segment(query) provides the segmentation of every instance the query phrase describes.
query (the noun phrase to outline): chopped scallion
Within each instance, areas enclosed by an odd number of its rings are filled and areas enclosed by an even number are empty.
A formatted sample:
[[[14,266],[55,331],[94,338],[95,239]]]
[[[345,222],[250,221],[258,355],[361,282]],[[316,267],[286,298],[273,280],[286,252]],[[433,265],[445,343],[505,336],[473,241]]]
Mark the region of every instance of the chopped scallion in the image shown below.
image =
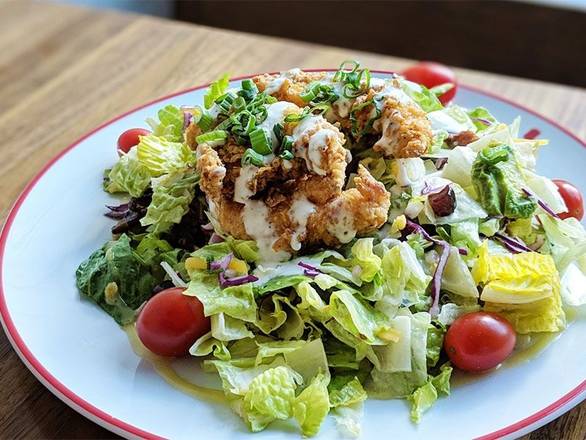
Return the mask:
[[[266,155],[272,153],[272,140],[270,136],[264,128],[258,127],[250,133],[250,142],[252,147],[254,151],[260,154]]]
[[[245,152],[243,156],[242,155],[241,164],[243,166],[249,165],[262,166],[264,163],[263,156],[256,152],[252,149],[248,147]]]

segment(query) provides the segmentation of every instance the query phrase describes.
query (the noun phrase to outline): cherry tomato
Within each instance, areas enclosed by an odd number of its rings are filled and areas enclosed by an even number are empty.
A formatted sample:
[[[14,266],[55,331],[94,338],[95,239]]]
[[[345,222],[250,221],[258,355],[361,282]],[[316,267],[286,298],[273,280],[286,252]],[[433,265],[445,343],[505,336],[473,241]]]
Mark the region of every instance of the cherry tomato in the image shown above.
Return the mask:
[[[445,105],[453,99],[457,90],[457,81],[454,71],[445,65],[433,62],[421,62],[408,68],[401,73],[408,80],[423,85],[428,88],[431,88],[442,84],[449,83],[453,84],[453,87],[445,93],[439,97],[440,102]]]
[[[118,150],[127,153],[131,148],[139,143],[139,136],[145,136],[151,134],[149,130],[141,128],[135,128],[124,131],[119,137],[117,142]]]
[[[516,342],[516,334],[510,323],[502,317],[494,313],[480,312],[473,312],[457,318],[447,331],[444,342],[444,348],[453,365],[462,370],[469,371],[483,371],[495,367],[506,359],[512,352]]]
[[[574,217],[578,220],[582,220],[584,213],[584,209],[583,198],[579,190],[572,184],[564,180],[558,179],[554,179],[553,181],[558,188],[558,190],[564,201],[568,209],[568,212],[560,213],[559,216],[563,219],[570,217]]]
[[[137,320],[136,327],[139,338],[148,349],[161,356],[182,356],[187,354],[189,349],[198,338],[210,330],[210,317],[205,317],[202,303],[195,297],[184,295],[182,288],[170,288],[160,292],[151,298],[143,308]]]

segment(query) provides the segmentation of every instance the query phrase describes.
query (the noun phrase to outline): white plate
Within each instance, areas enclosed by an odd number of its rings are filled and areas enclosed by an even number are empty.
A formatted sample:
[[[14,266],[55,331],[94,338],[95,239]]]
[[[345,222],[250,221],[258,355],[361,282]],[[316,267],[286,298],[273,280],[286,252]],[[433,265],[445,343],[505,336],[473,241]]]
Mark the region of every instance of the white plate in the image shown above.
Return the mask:
[[[111,221],[103,216],[104,206],[114,200],[101,190],[102,171],[116,160],[115,142],[121,132],[131,127],[144,126],[144,120],[165,104],[190,105],[201,102],[204,88],[200,87],[157,100],[112,120],[77,141],[48,164],[23,192],[8,217],[0,238],[0,311],[5,331],[22,360],[41,382],[66,403],[100,425],[126,437],[207,438],[249,437],[244,424],[226,407],[197,400],[171,387],[153,371],[149,363],[136,356],[131,349],[126,336],[109,316],[90,303],[81,299],[75,287],[74,272],[78,264],[110,238]],[[369,400],[365,407],[362,438],[372,439],[390,436],[398,439],[419,438],[452,439],[517,437],[546,423],[581,402],[586,396],[586,353],[583,343],[586,332],[586,319],[575,323],[537,358],[513,368],[503,369],[476,381],[454,389],[451,397],[439,401],[418,426],[410,424],[406,402]],[[497,97],[461,86],[456,101],[463,106],[485,106],[500,120],[509,122],[518,115],[522,115],[522,132],[536,127],[551,144],[540,153],[539,172],[554,177],[564,176],[586,192],[586,176],[583,172],[586,145],[554,123],[526,109]],[[269,429],[253,438],[299,438],[297,430]],[[336,439],[338,434],[330,417],[322,427],[320,438]]]

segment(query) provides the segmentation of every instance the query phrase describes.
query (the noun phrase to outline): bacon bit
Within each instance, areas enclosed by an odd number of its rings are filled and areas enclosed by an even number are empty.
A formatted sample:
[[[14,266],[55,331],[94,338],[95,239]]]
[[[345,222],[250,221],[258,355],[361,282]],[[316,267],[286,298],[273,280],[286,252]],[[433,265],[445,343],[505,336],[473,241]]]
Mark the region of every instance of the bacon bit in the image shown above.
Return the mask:
[[[447,216],[453,213],[456,207],[456,199],[455,194],[453,190],[450,185],[446,185],[443,189],[438,192],[433,193],[428,196],[428,201],[434,212],[438,216],[442,217]]]
[[[450,135],[446,140],[447,145],[453,148],[457,146],[465,146],[477,140],[478,136],[471,131],[467,130],[468,131],[463,131],[459,133]]]
[[[541,134],[540,130],[536,129],[537,128],[532,128],[523,135],[524,140],[525,139],[532,140],[536,138]]]

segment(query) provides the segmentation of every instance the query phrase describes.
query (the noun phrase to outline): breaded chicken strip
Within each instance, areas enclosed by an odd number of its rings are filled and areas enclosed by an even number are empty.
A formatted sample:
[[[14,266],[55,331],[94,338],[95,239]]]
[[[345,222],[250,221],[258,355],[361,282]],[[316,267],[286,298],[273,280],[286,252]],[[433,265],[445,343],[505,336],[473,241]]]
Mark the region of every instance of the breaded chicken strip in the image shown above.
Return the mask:
[[[253,80],[261,92],[265,91],[270,95],[274,96],[280,101],[287,101],[302,107],[308,104],[299,96],[306,90],[307,86],[313,82],[322,80],[326,78],[327,72],[304,72],[298,69],[293,69],[278,75],[264,74],[253,78]]]
[[[204,143],[197,146],[197,169],[201,176],[200,185],[209,202],[212,221],[216,229],[239,239],[255,239],[264,259],[283,260],[304,247],[324,244],[334,246],[350,241],[354,236],[368,234],[379,228],[386,222],[391,197],[381,183],[376,181],[365,168],[360,169],[355,181],[355,188],[343,190],[348,155],[343,145],[345,141],[343,134],[321,116],[308,116],[298,123],[285,123],[284,131],[295,139],[293,151],[295,157],[289,161],[276,157],[264,166],[247,165],[242,168],[239,162],[245,149],[231,141],[217,148]]]
[[[372,127],[375,134],[381,134],[381,138],[374,144],[374,149],[388,157],[405,158],[421,156],[427,151],[432,142],[431,124],[423,110],[401,90],[399,81],[395,78],[385,81],[373,77],[369,91],[355,99],[350,99],[342,97],[333,103],[332,110],[329,114],[329,119],[339,122],[343,128],[349,130],[352,126],[349,113],[349,108],[360,108],[360,104],[370,100],[377,103],[364,106],[359,110],[354,112],[354,124],[358,124],[358,128],[364,128],[376,110],[374,106],[378,106],[380,110],[380,118],[376,120]],[[265,91],[281,100],[285,100],[303,106],[307,104],[300,96],[306,89],[309,84],[315,81],[331,82],[331,75],[325,72],[296,72],[286,72],[280,75],[264,75],[253,78],[259,90]]]

